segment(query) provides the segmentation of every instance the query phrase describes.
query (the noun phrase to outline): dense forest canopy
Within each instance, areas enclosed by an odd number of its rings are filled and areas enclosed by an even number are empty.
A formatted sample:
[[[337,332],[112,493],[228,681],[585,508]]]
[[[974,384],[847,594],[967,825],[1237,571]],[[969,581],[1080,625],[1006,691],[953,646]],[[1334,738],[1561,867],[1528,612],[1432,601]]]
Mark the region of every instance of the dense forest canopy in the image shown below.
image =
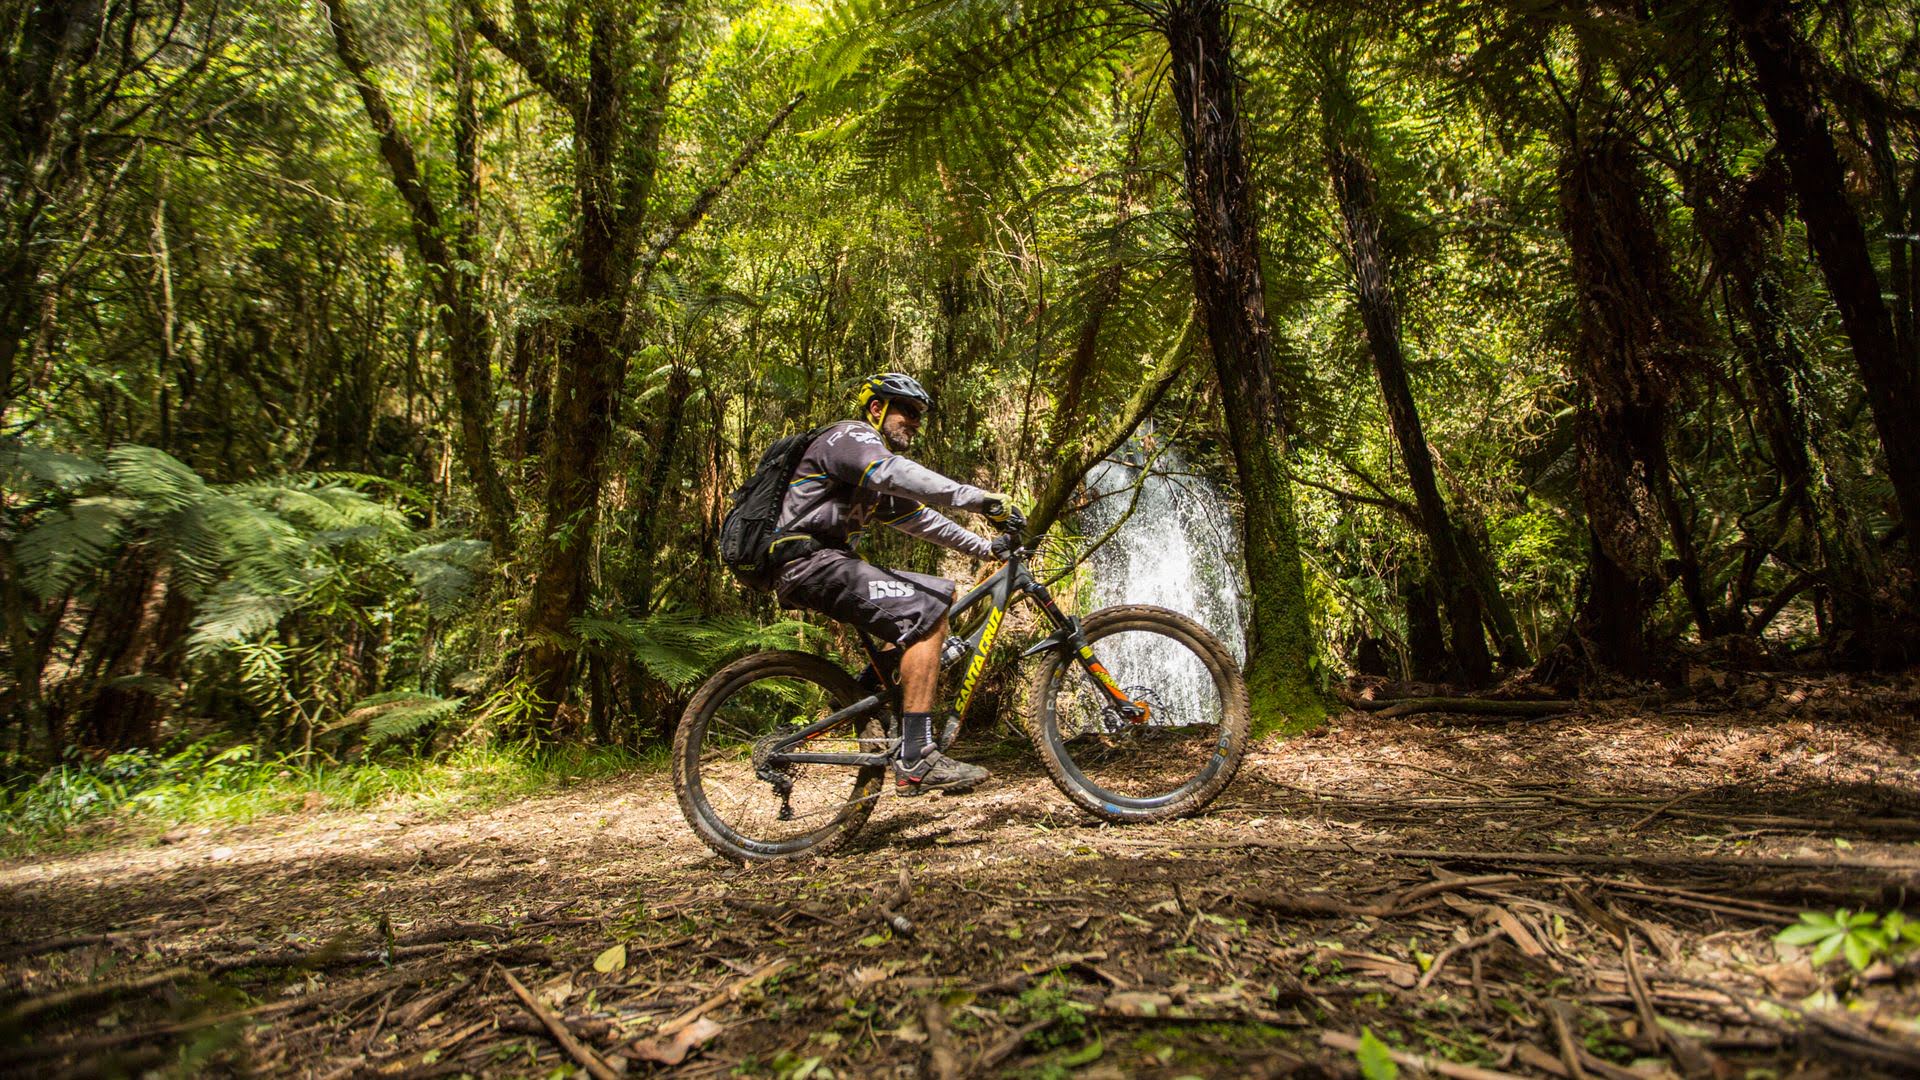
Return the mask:
[[[774,437],[848,415],[859,378],[884,369],[916,374],[939,402],[914,456],[952,475],[1021,496],[1039,526],[1074,538],[1086,470],[1135,439],[1170,441],[1235,500],[1251,597],[1249,676],[1259,723],[1311,725],[1330,680],[1357,672],[1478,687],[1519,675],[1568,691],[1612,679],[1686,679],[1689,663],[1887,666],[1913,662],[1920,541],[1920,10],[1901,2],[1234,4],[1218,0],[1027,0],[1021,3],[732,0],[7,0],[0,4],[0,604],[5,616],[2,747],[19,765],[206,735],[334,754],[496,737],[649,744],[668,731],[691,684],[732,651],[821,635],[733,583],[712,553],[727,499]],[[882,539],[884,558],[934,570],[936,551]]]

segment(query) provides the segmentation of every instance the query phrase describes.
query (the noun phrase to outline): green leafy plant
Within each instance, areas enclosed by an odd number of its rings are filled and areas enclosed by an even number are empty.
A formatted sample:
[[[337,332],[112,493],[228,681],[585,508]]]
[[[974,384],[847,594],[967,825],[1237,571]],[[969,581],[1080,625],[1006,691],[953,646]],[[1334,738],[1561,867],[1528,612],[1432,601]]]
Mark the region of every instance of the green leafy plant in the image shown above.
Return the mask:
[[[460,697],[446,698],[420,691],[398,690],[374,695],[356,702],[350,709],[341,723],[348,724],[365,723],[369,743],[373,745],[406,737],[455,715],[465,699]]]
[[[1843,955],[1854,970],[1863,970],[1877,958],[1899,956],[1920,947],[1920,922],[1909,921],[1900,911],[1882,915],[1870,912],[1853,912],[1844,908],[1831,912],[1801,912],[1799,922],[1782,930],[1775,938],[1776,943],[1812,949],[1811,962],[1816,968],[1827,964],[1837,955]]]
[[[662,682],[677,689],[691,686],[727,657],[758,649],[803,647],[820,639],[820,630],[798,620],[782,619],[768,626],[743,617],[702,617],[695,613],[665,609],[640,618],[628,617],[611,618],[583,617],[572,620],[572,628],[589,648],[628,654]]]
[[[1398,1065],[1394,1060],[1387,1045],[1371,1032],[1370,1028],[1364,1028],[1355,1052],[1358,1065],[1365,1080],[1396,1080],[1398,1073]]]

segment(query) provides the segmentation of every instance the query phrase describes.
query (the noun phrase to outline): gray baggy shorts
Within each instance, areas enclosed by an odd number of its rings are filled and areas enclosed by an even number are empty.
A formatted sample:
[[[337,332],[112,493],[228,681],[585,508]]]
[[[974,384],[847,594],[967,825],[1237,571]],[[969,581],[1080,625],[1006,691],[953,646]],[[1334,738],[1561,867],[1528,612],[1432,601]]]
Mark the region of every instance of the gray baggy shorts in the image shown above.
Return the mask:
[[[823,549],[783,566],[776,581],[776,595],[782,605],[815,611],[865,630],[878,640],[905,647],[930,634],[948,610],[955,595],[955,583],[940,577],[878,567],[837,549]]]

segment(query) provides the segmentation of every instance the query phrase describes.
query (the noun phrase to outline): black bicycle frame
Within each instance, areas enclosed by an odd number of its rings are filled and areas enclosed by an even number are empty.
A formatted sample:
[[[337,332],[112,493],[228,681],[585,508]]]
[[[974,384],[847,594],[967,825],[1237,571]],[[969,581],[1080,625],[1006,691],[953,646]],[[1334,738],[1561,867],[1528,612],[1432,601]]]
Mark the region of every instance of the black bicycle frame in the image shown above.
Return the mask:
[[[1138,722],[1148,719],[1149,707],[1129,699],[1097,659],[1080,629],[1079,619],[1062,613],[1047,587],[1034,578],[1025,563],[1026,550],[1020,550],[997,572],[961,597],[948,610],[949,625],[958,625],[978,604],[987,603],[986,617],[961,640],[967,645],[965,665],[952,708],[963,719],[1007,611],[1018,598],[1029,598],[1041,609],[1054,631],[1021,653],[1022,659],[1053,650],[1067,650],[1117,713],[1126,720]],[[881,690],[794,731],[770,754],[769,761],[879,768],[891,762],[892,753],[817,753],[793,749],[841,724],[862,718],[884,706],[897,687],[897,650],[892,663],[863,630],[858,635],[871,663],[862,678],[880,682]]]

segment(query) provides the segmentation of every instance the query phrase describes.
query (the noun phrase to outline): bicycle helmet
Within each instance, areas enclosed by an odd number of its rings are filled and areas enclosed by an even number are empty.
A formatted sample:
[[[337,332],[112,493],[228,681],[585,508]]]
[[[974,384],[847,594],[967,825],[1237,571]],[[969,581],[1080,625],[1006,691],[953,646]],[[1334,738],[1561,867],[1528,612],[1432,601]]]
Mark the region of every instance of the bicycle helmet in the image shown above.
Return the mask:
[[[864,416],[870,402],[877,399],[890,404],[902,402],[910,403],[923,414],[932,410],[932,399],[917,380],[903,373],[887,372],[871,376],[864,381],[856,403],[858,411]]]

